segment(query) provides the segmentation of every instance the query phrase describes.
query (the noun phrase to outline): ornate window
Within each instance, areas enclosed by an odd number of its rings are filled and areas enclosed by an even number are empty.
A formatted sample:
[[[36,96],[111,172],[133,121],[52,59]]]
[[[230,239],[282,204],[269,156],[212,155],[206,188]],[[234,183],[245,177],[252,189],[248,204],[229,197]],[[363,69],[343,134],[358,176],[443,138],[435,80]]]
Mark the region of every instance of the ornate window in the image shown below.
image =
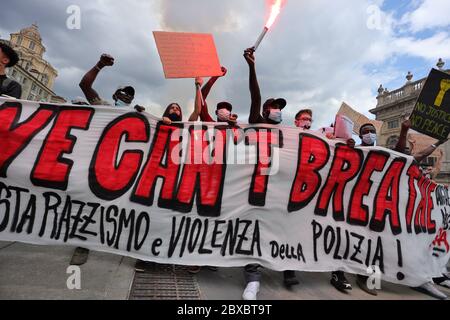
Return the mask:
[[[42,76],[42,80],[41,80],[44,85],[47,86],[49,81],[48,78],[48,76],[44,74]]]
[[[399,127],[399,120],[397,119],[398,120],[389,121],[388,124],[388,129],[395,129]]]

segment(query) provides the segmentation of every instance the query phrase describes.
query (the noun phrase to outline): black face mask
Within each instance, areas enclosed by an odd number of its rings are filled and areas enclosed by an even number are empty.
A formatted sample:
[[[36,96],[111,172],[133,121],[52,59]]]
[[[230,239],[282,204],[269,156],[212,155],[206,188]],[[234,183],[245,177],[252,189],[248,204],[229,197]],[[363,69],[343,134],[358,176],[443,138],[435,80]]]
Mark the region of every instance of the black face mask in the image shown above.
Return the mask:
[[[182,121],[181,117],[174,113],[170,114],[169,114],[168,118],[172,121],[175,122]]]

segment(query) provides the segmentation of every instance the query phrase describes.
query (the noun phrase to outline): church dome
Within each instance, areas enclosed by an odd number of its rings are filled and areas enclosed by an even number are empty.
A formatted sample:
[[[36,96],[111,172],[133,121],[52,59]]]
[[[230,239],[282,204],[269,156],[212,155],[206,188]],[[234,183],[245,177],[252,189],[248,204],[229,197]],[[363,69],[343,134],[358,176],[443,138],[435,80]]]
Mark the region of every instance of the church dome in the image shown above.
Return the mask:
[[[26,28],[21,29],[19,33],[24,36],[27,36],[39,42],[43,41],[39,32],[38,27],[35,23],[31,26]]]

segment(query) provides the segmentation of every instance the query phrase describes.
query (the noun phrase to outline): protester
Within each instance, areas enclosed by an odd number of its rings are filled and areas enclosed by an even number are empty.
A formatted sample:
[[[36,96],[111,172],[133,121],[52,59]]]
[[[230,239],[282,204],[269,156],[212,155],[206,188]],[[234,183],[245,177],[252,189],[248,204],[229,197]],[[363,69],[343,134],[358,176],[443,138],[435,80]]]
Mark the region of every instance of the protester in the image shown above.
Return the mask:
[[[162,122],[167,125],[171,125],[174,122],[179,122],[183,121],[183,115],[181,107],[178,103],[170,103],[166,108],[163,114],[162,118]],[[188,121],[194,122],[198,120],[199,118],[202,106],[202,102],[201,87],[203,83],[203,79],[199,77],[195,79],[196,90],[194,111],[192,113]],[[137,260],[135,267],[135,272],[143,272],[147,269],[148,262],[141,260]]]
[[[278,125],[282,122],[282,110],[286,107],[287,103],[285,99],[277,99],[271,98],[266,101],[263,106],[262,115],[261,112],[261,104],[262,100],[259,86],[256,73],[254,52],[255,52],[253,48],[245,49],[244,56],[249,66],[250,72],[250,79],[251,107],[249,119],[249,124],[260,124],[262,123]]]
[[[112,104],[100,98],[99,94],[94,90],[92,86],[101,70],[105,67],[114,65],[114,58],[108,54],[103,54],[95,66],[84,75],[79,85],[90,105],[100,105],[107,106]],[[134,99],[135,93],[135,89],[130,86],[124,86],[118,88],[115,92],[112,97],[114,101],[114,106],[119,107],[126,107],[130,106]],[[72,258],[71,265],[82,265],[86,263],[89,255],[89,250],[84,248],[77,247]],[[146,111],[144,107],[137,105],[133,108],[139,112]],[[84,101],[77,99],[79,101],[74,101],[72,104],[85,105]]]
[[[114,59],[111,55],[103,54],[100,59],[97,63],[92,69],[88,71],[82,79],[79,85],[84,94],[85,94],[86,98],[91,105],[112,105],[107,101],[103,100],[99,95],[93,88],[92,86],[101,70],[105,67],[114,65]],[[134,99],[135,95],[135,89],[131,86],[120,86],[114,93],[112,97],[114,101],[113,105],[117,107],[126,107],[130,106]],[[146,109],[138,105],[134,107],[137,111],[142,112]]]
[[[233,106],[228,102],[221,102],[217,104],[216,110],[217,122],[227,122],[230,124],[235,124],[238,117],[237,115],[232,113]],[[220,77],[213,77],[205,84],[202,89],[203,102],[202,109],[200,116],[201,122],[216,122],[210,115],[208,110],[208,106],[206,100],[211,90],[215,83]],[[222,73],[223,73],[221,77],[224,77],[227,73],[227,69],[224,67],[222,67]]]
[[[313,120],[313,113],[311,109],[303,109],[298,112],[295,117],[295,126],[304,130],[310,130],[312,126]],[[344,292],[352,289],[352,287],[346,278],[344,272],[340,271],[332,272],[331,284],[338,290]],[[347,141],[347,145],[350,147],[355,147],[355,142],[352,138]],[[329,139],[335,139],[334,135],[329,133],[325,135]]]
[[[438,299],[445,300],[449,297],[446,294],[437,289],[434,285],[434,283],[440,285],[444,287],[450,288],[450,278],[443,274],[442,277],[434,278],[432,282],[428,282],[418,287],[411,288],[422,293],[424,293]],[[400,135],[399,140],[394,150],[405,154],[409,154],[410,152],[407,147],[407,134],[411,127],[411,121],[408,119],[403,122]],[[447,142],[449,140],[447,139],[436,142],[425,149],[414,154],[414,159],[418,165],[427,158],[434,152],[439,148],[439,146]],[[430,170],[423,170],[423,174],[427,176],[431,179],[435,177],[438,173],[439,168],[435,173],[433,168]]]
[[[374,125],[370,123],[366,123],[360,127],[360,134],[359,136],[362,142],[361,145],[363,147],[371,147],[375,146],[377,139],[377,131]],[[356,279],[357,284],[362,290],[371,295],[376,296],[378,295],[377,289],[369,288],[367,284],[369,277],[362,275],[357,275],[357,281]]]
[[[202,88],[201,92],[202,100],[202,104],[200,116],[200,120],[203,122],[216,122],[210,115],[208,110],[208,106],[206,100],[212,88],[216,82],[220,77],[215,76],[211,78]],[[232,125],[235,125],[237,120],[238,116],[232,113],[232,105],[227,102],[221,102],[217,104],[216,110],[217,122],[227,122]],[[192,266],[188,268],[188,272],[192,274],[196,274],[200,272],[202,268],[199,266]],[[222,78],[227,74],[227,70],[225,67],[221,67],[222,73]],[[207,268],[213,271],[217,271],[219,268],[212,266],[208,266]]]
[[[359,136],[362,142],[360,146],[365,147],[374,147],[377,140],[377,133],[376,129],[372,123],[368,123],[361,126],[360,129]],[[330,282],[338,291],[342,292],[346,292],[352,290],[352,286],[347,280],[343,271],[334,271],[332,275]],[[372,289],[367,286],[368,276],[357,275],[357,283],[360,288],[371,295],[377,296],[378,294],[376,290]],[[354,142],[352,138],[351,140],[347,141],[347,145],[351,147],[354,146]]]
[[[410,155],[411,152],[407,146],[407,135],[411,127],[411,120],[405,120],[402,124],[402,126],[400,135],[399,140],[394,150],[402,153]],[[413,156],[416,162],[419,164],[427,158],[437,150],[440,146],[448,141],[448,139],[444,139],[435,143],[431,145],[425,149],[415,153]]]
[[[295,117],[295,126],[301,129],[306,130],[311,130],[312,125],[313,121],[313,111],[310,109],[303,109],[298,112]],[[335,140],[336,138],[333,133],[320,131],[319,130],[318,134],[324,134],[327,138],[331,140]],[[347,141],[347,145],[352,148],[355,147],[355,143],[354,139],[348,139]]]
[[[374,147],[377,141],[377,131],[374,125],[370,123],[368,123],[361,126],[359,136],[362,142],[360,146],[365,147]]]
[[[16,51],[7,44],[0,41],[0,96],[3,95],[15,98],[20,100],[22,93],[22,89],[21,85],[17,82],[11,79],[6,76],[6,68],[12,67],[18,63],[19,57]]]
[[[182,110],[179,104],[177,103],[170,103],[166,108],[162,117],[164,123],[171,126],[172,122],[178,122],[182,121]]]
[[[402,124],[399,140],[394,150],[404,154],[411,155],[411,151],[407,144],[407,136],[408,132],[411,127],[411,120],[405,120]],[[423,150],[414,153],[413,156],[415,161],[419,165],[437,150],[440,146],[448,141],[448,139],[444,139],[433,144]],[[424,166],[420,166],[423,174],[428,178],[432,180],[435,178],[440,171],[441,164],[443,156],[443,150],[439,149],[440,156],[438,161],[434,167],[426,165]]]
[[[306,130],[310,130],[312,126],[313,120],[313,114],[312,110],[308,109],[303,109],[305,110],[301,110],[296,114],[295,119],[295,123],[296,127]]]
[[[162,117],[164,124],[170,125],[174,122],[178,122],[182,121],[182,109],[178,103],[170,103],[167,107]],[[202,105],[201,86],[203,82],[202,78],[196,78],[195,81],[196,86],[196,90],[195,105],[194,110],[190,117],[188,121],[197,121],[200,116]]]
[[[287,103],[285,99],[276,99],[272,98],[267,100],[263,105],[262,114],[261,113],[261,105],[262,99],[256,73],[254,50],[254,48],[245,49],[244,55],[249,67],[249,78],[251,98],[251,107],[249,119],[249,124],[266,124],[279,125],[282,121],[282,110],[286,107]],[[242,296],[244,300],[256,300],[259,292],[261,276],[260,265],[256,264],[250,264],[245,267],[244,272],[247,285]],[[291,286],[299,284],[294,271],[284,271],[284,282],[286,286]]]

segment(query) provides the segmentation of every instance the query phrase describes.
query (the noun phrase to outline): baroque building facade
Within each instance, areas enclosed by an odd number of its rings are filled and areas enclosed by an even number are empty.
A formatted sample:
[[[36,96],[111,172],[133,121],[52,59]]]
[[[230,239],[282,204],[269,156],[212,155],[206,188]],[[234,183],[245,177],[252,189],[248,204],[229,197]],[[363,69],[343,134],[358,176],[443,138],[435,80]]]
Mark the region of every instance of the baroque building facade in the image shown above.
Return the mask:
[[[395,148],[399,138],[402,122],[409,117],[415,106],[416,102],[427,79],[426,77],[413,82],[413,74],[408,72],[405,85],[395,90],[390,91],[381,85],[378,90],[377,105],[374,109],[369,111],[376,116],[376,120],[383,121],[383,125],[381,131],[378,135],[378,145],[392,149]],[[436,180],[441,183],[450,184],[450,142],[447,142],[432,154],[423,165],[428,165],[433,166],[440,162],[441,164],[441,171]],[[413,154],[436,142],[436,140],[411,130],[408,136],[408,142],[410,149]],[[444,70],[445,62],[440,58],[437,64],[439,70],[450,73],[450,70]]]
[[[53,89],[55,81],[58,75],[57,70],[47,61],[43,57],[46,51],[37,24],[31,26],[20,30],[19,32],[11,34],[9,41],[3,40],[16,50],[19,55],[20,59],[19,63],[15,66],[7,70],[7,75],[18,82],[22,85],[22,99],[27,100],[44,102],[65,103],[65,99],[56,95]]]

